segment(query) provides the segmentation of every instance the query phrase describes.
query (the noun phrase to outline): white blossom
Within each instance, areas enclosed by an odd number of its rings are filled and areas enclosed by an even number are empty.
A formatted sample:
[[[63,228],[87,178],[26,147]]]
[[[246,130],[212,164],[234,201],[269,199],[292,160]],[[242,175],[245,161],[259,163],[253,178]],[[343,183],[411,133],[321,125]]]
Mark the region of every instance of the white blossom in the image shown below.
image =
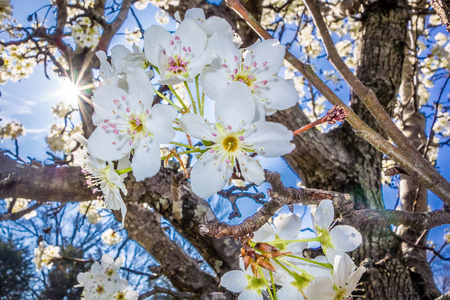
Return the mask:
[[[99,87],[94,93],[94,108],[95,112],[94,123],[97,127],[88,140],[88,147],[91,155],[108,161],[121,159],[133,150],[134,154],[131,166],[137,181],[154,175],[160,170],[160,143],[169,143],[175,135],[172,125],[173,121],[177,115],[177,111],[172,106],[157,104],[152,107],[153,86],[142,68],[130,68],[127,74],[128,92],[118,87],[106,85]]]
[[[224,187],[231,177],[233,170],[237,170],[246,181],[253,182],[258,185],[264,181],[264,173],[259,161],[251,158],[249,154],[254,153],[266,157],[276,157],[290,152],[295,146],[289,142],[293,137],[292,133],[281,124],[262,121],[255,121],[255,105],[252,94],[245,84],[237,81],[224,88],[215,105],[215,113],[217,122],[213,125],[208,123],[206,119],[198,115],[192,114],[185,114],[180,120],[180,126],[184,132],[192,137],[214,143],[202,155],[194,166],[191,173],[192,191],[201,197],[207,198]]]

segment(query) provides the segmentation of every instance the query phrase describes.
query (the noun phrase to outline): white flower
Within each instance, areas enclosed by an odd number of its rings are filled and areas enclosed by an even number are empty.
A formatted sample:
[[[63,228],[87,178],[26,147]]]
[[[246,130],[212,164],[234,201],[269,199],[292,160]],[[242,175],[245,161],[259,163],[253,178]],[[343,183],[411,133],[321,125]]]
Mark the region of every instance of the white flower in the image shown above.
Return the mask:
[[[264,224],[261,228],[257,230],[254,234],[253,240],[260,242],[269,242],[274,240],[277,238],[288,240],[293,240],[299,237],[302,222],[300,217],[294,214],[280,214],[274,218],[274,223],[276,230],[270,225],[268,223]]]
[[[144,35],[145,53],[150,63],[158,69],[161,79],[159,83],[173,85],[187,80],[191,81],[195,76],[199,74],[205,65],[210,62],[212,58],[209,52],[204,52],[207,42],[207,35],[192,19],[185,19],[176,30],[173,36],[169,31],[157,25],[152,26],[146,30]]]
[[[224,19],[219,17],[213,16],[206,19],[203,9],[199,8],[192,8],[187,10],[185,14],[184,19],[190,19],[194,20],[197,24],[199,26],[204,30],[208,37],[210,37],[215,33],[219,33],[225,36],[231,40],[233,40],[234,36],[233,30],[230,24]],[[178,10],[174,16],[178,22],[182,22]]]
[[[94,92],[94,106],[95,112],[94,123],[97,127],[92,134],[88,141],[89,152],[94,156],[108,161],[120,159],[134,150],[133,160],[131,166],[137,181],[154,175],[160,170],[160,148],[159,143],[169,143],[175,135],[172,125],[173,121],[177,115],[177,111],[172,106],[157,104],[152,107],[153,87],[144,71],[139,68],[132,68],[127,75],[128,93],[122,89],[114,86],[101,86]]]
[[[101,259],[101,263],[95,261],[91,268],[91,272],[94,277],[101,275],[105,275],[108,279],[115,280],[119,278],[119,276],[118,272],[123,264],[124,263],[124,259],[123,257],[119,257],[115,260],[110,256],[106,254],[104,254]]]
[[[442,24],[441,21],[440,17],[436,14],[434,14],[429,17],[429,24],[432,26],[438,26]]]
[[[263,300],[262,291],[266,287],[263,280],[247,274],[243,271],[239,270],[234,270],[226,273],[221,277],[220,285],[224,287],[232,292],[237,293],[241,293],[238,299],[241,300]]]
[[[81,148],[73,153],[74,159],[74,164],[81,167],[84,174],[86,174],[88,187],[98,186],[98,187],[94,188],[93,193],[97,192],[99,187],[102,192],[106,207],[112,209],[116,210],[120,209],[122,216],[122,223],[123,223],[127,210],[121,195],[120,190],[127,196],[127,191],[123,181],[126,175],[124,174],[119,176],[115,171],[111,162],[106,163],[105,161],[93,157],[83,148]]]
[[[278,110],[286,109],[298,103],[298,95],[292,82],[275,76],[283,64],[285,49],[277,40],[267,40],[257,43],[243,52],[235,46],[231,40],[221,35],[217,34],[211,37],[209,41],[208,48],[213,48],[219,57],[210,67],[206,67],[203,72],[201,82],[205,92],[212,100],[217,100],[223,89],[232,82],[243,82],[250,90],[257,105],[256,109],[262,116],[271,114]]]
[[[214,126],[210,124],[201,116],[193,114],[185,114],[180,120],[180,126],[186,134],[199,139],[213,143],[199,159],[192,169],[191,175],[192,191],[201,197],[207,198],[224,187],[231,177],[234,169],[244,177],[246,181],[253,182],[258,185],[264,181],[264,173],[259,161],[251,158],[248,154],[255,153],[267,157],[276,157],[290,152],[295,146],[289,142],[293,137],[292,133],[281,124],[262,121],[253,122],[255,115],[255,105],[250,91],[243,83],[235,82],[225,88],[215,104],[215,113],[217,121]]]
[[[14,206],[11,211],[13,213],[19,212],[28,208],[30,201],[29,199],[21,198],[16,198],[16,200],[14,204]],[[24,215],[23,217],[28,220],[36,216],[37,214],[35,210],[32,211]],[[5,198],[6,206],[7,209],[9,209],[12,202],[13,202],[13,198]]]
[[[149,63],[146,58],[145,54],[135,45],[133,45],[133,53],[123,45],[116,45],[111,50],[111,64],[108,62],[107,57],[104,51],[97,51],[96,54],[100,62],[100,75],[102,79],[102,85],[106,84],[120,87],[127,90],[126,77],[126,71],[130,68],[134,68],[138,67],[146,70],[149,66]],[[149,78],[153,77],[154,75],[153,71],[148,71],[147,74]]]
[[[347,225],[340,225],[333,227],[330,231],[330,226],[334,219],[334,210],[333,203],[330,199],[321,201],[316,210],[313,218],[314,222],[314,231],[318,236],[324,252],[326,254],[329,249],[335,249],[344,252],[349,252],[354,250],[362,243],[362,236],[355,228]]]
[[[123,279],[119,279],[115,284],[114,288],[114,292],[112,296],[112,299],[123,300],[137,300],[139,296],[139,295],[136,291],[132,290],[127,290],[128,286],[129,286],[127,280]]]
[[[334,259],[334,265],[332,277],[317,277],[308,287],[305,292],[308,300],[337,300],[346,299],[351,296],[351,294],[356,287],[360,278],[366,270],[363,266],[357,268],[349,256],[345,253],[341,253],[340,255],[336,255]]]
[[[85,300],[109,300],[112,298],[112,294],[114,290],[114,282],[109,280],[107,276],[103,275],[98,275],[89,279],[84,285],[84,296]]]
[[[45,267],[48,269],[51,269],[53,265],[52,259],[55,258],[60,257],[60,248],[57,246],[50,245],[46,247],[45,246],[42,240],[39,244],[38,248],[36,248],[34,252],[35,256],[34,258],[34,262],[38,271]]]
[[[101,238],[103,243],[107,245],[115,245],[121,241],[122,239],[122,237],[115,231],[110,228],[109,228],[104,232],[102,233]]]
[[[11,138],[12,140],[16,139],[20,136],[24,136],[25,134],[25,130],[24,126],[20,123],[14,120],[10,122],[9,122],[1,127],[0,128],[0,138],[2,139],[7,138]]]

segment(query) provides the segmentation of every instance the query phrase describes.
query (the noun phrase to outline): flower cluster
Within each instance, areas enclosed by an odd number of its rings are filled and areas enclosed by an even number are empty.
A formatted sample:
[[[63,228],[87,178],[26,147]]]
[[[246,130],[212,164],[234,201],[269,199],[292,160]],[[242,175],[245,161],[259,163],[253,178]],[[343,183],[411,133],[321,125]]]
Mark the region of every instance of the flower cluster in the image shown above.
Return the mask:
[[[363,266],[357,267],[347,253],[356,249],[362,242],[361,234],[353,227],[345,225],[330,227],[334,218],[334,209],[331,200],[324,200],[318,206],[313,217],[315,238],[300,238],[301,218],[296,215],[279,215],[274,220],[275,229],[267,223],[250,237],[246,237],[241,240],[243,245],[240,262],[242,270],[229,271],[221,279],[221,285],[231,291],[240,294],[238,299],[264,299],[265,294],[266,298],[275,299],[340,300],[350,297],[365,270]],[[312,242],[320,242],[324,255],[311,259],[303,257],[303,250]]]
[[[45,266],[48,270],[52,268],[53,264],[52,259],[60,257],[60,248],[57,246],[50,245],[46,247],[43,241],[42,243],[42,240],[39,244],[38,248],[35,249],[34,253],[35,257],[34,258],[34,262],[36,266],[36,270],[39,271]]]
[[[125,260],[121,257],[120,257],[115,260],[110,256],[106,254],[102,256],[101,262],[94,262],[90,271],[78,274],[77,278],[79,283],[78,287],[83,287],[83,299],[88,300],[108,300],[112,299],[133,300],[137,300],[139,295],[136,291],[129,289],[129,285],[127,280],[120,278],[118,272]]]
[[[14,205],[11,211],[14,213],[22,211],[26,209],[27,209],[28,205],[29,205],[30,201],[29,199],[20,198],[16,198],[14,202]],[[34,210],[22,216],[26,219],[30,219],[36,216],[38,214]],[[5,198],[6,206],[7,209],[9,209],[13,200],[13,198]]]
[[[25,130],[24,125],[14,120],[12,121],[7,123],[1,127],[0,128],[0,137],[1,139],[10,138],[13,140],[17,139],[20,135],[21,136],[25,135]]]
[[[104,244],[112,246],[115,245],[121,241],[122,241],[123,238],[119,235],[117,231],[115,231],[110,228],[109,228],[104,232],[102,233],[101,237],[102,241]]]
[[[78,209],[79,213],[87,216],[87,218],[88,222],[92,224],[96,224],[102,221],[103,217],[99,214],[99,210],[103,209],[104,207],[104,202],[100,200],[95,200],[91,201],[79,202]]]
[[[213,17],[207,19],[200,8],[187,11],[183,21],[177,13],[178,28],[172,33],[157,25],[152,26],[145,31],[143,52],[133,45],[133,52],[120,44],[112,48],[110,61],[102,50],[96,53],[100,61],[99,85],[93,93],[93,123],[97,126],[84,147],[75,154],[75,163],[83,168],[89,185],[103,190],[106,208],[126,210],[120,191],[127,195],[123,180],[127,172],[132,171],[137,181],[156,175],[160,168],[162,159],[167,161],[172,156],[178,159],[184,169],[184,164],[180,159],[186,154],[195,154],[196,162],[191,171],[192,190],[199,196],[206,198],[221,190],[235,178],[260,185],[264,180],[263,168],[257,157],[276,157],[289,153],[295,147],[291,142],[293,133],[280,124],[265,121],[265,117],[279,110],[286,109],[298,103],[298,96],[292,81],[278,77],[277,73],[282,66],[285,49],[277,40],[267,40],[241,50],[231,27],[224,19]],[[172,95],[163,94],[154,88],[154,84],[167,85]],[[160,149],[168,144],[176,145],[167,156],[162,157]],[[155,95],[164,101],[153,104]],[[184,132],[186,138],[175,135],[176,131]],[[205,103],[206,95],[212,102],[212,106]],[[193,146],[191,139],[198,139],[197,145]],[[214,106],[214,114],[206,110]],[[174,141],[176,137],[184,140]]]

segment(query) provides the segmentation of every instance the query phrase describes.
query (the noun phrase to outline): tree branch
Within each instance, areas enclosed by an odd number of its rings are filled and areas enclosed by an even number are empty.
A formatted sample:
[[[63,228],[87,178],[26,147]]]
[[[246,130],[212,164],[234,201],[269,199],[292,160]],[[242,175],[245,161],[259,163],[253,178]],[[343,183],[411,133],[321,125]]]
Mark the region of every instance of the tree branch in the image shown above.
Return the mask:
[[[356,228],[373,224],[377,224],[377,226],[395,225],[414,226],[420,226],[425,229],[433,228],[441,225],[450,223],[450,210],[438,210],[430,212],[419,213],[391,210],[365,209],[361,210],[353,210],[353,204],[349,195],[336,192],[314,189],[307,189],[285,188],[278,173],[266,171],[266,181],[270,183],[272,187],[268,192],[271,200],[265,203],[261,209],[242,223],[238,225],[229,225],[222,223],[205,224],[201,226],[201,233],[219,238],[225,236],[242,237],[257,230],[263,225],[283,206],[291,204],[317,205],[323,200],[327,199],[333,201],[336,211],[340,213],[343,222],[350,224]]]
[[[37,203],[21,211],[13,213],[8,213],[0,215],[0,221],[10,220],[14,221],[22,217],[28,213],[36,209],[42,205],[39,203]]]
[[[446,26],[447,31],[450,33],[450,0],[430,0],[430,4],[432,5],[434,9],[441,19],[441,23]]]
[[[160,220],[160,215],[134,203],[129,203],[127,217],[125,220],[125,227],[130,237],[138,243],[154,257],[159,262],[162,267],[162,272],[172,283],[178,290],[183,292],[192,291],[196,293],[202,293],[210,291],[215,291],[218,283],[217,279],[206,273],[201,270],[196,260],[186,254],[182,247],[177,244],[169,238],[161,227]]]

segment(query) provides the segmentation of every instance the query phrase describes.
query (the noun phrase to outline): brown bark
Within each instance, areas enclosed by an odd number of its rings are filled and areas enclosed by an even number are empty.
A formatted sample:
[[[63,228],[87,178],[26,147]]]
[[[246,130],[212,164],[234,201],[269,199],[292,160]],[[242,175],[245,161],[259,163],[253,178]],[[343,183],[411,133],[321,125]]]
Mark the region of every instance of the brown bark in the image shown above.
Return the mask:
[[[408,47],[405,51],[405,58],[403,66],[402,83],[400,90],[401,120],[404,127],[403,132],[411,141],[415,147],[424,153],[427,140],[425,129],[426,121],[426,117],[418,109],[420,105],[417,93],[418,77],[418,63],[415,57],[417,56],[415,52],[418,36],[423,30],[425,21],[424,17],[418,17],[412,23],[409,32]],[[407,266],[413,279],[413,283],[420,294],[422,299],[436,299],[440,294],[433,280],[433,275],[427,259],[426,251],[420,248],[426,246],[427,236],[427,230],[419,226],[406,226],[402,225],[397,228],[399,233],[408,243],[402,242],[402,251]],[[402,210],[412,212],[424,212],[428,211],[427,200],[427,191],[425,187],[406,174],[400,174],[399,195]],[[424,9],[426,1],[415,3]],[[409,49],[413,49],[410,54]],[[412,58],[414,63],[410,62]]]
[[[198,262],[191,257],[187,255],[183,248],[170,239],[161,227],[159,215],[144,208],[137,204],[129,204],[127,217],[125,220],[125,227],[130,238],[136,241],[156,259],[160,264],[162,268],[162,274],[169,278],[172,283],[179,291],[186,292],[191,292],[199,294],[205,294],[217,290],[218,279],[200,270]]]
[[[395,104],[401,78],[407,25],[409,20],[406,1],[378,1],[364,7],[360,45],[357,51],[358,59],[356,74],[361,81],[369,88],[373,90],[381,104],[391,113]],[[369,269],[363,284],[368,299],[420,299],[420,295],[414,286],[413,281],[404,263],[399,242],[392,236],[388,227],[363,226],[361,230],[364,237],[363,245],[355,251],[356,260],[361,261],[370,256],[370,261],[366,263]],[[381,155],[364,141],[350,134],[348,126],[343,126],[340,133],[347,143],[348,148],[356,162],[354,170],[356,180],[353,194],[356,207],[384,208],[381,196]],[[368,124],[379,132],[382,130],[356,96],[352,96],[351,105],[355,112]]]

